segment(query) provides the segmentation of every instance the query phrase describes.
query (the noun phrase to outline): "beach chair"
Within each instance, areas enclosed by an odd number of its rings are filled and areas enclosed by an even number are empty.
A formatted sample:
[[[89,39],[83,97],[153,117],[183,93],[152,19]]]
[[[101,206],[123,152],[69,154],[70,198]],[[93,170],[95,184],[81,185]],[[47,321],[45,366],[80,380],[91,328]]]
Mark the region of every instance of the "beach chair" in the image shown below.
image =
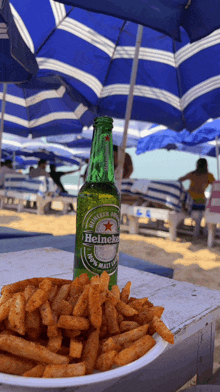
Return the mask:
[[[169,236],[170,240],[176,240],[177,230],[186,218],[192,218],[196,223],[194,235],[197,235],[197,231],[202,218],[201,211],[192,211],[193,201],[190,195],[184,189],[181,183],[177,181],[156,181],[132,179],[122,180],[121,195],[122,205],[121,209],[122,217],[121,231],[129,231],[130,234],[136,234],[140,233],[156,235],[165,237]],[[155,221],[153,225],[150,226],[140,222],[140,218],[148,218],[150,222]],[[188,234],[193,234],[193,230],[189,231],[183,226],[183,231]],[[168,229],[164,226],[169,226],[169,231]]]
[[[214,243],[215,233],[217,224],[220,224],[220,181],[214,181],[212,185],[210,197],[207,204],[205,212],[205,217],[208,229],[208,236],[207,245],[208,247],[212,247]]]
[[[76,197],[69,195],[65,194],[63,196],[59,194],[59,189],[50,177],[42,177],[32,178],[27,175],[15,174],[6,174],[4,184],[4,189],[0,189],[0,208],[10,208],[15,209],[19,212],[23,211],[34,212],[39,214],[43,214],[47,212],[47,208],[53,201],[57,201],[61,202],[63,206],[62,213],[66,215],[70,202],[75,206],[76,201]],[[27,201],[36,203],[37,208],[27,208],[25,205]],[[13,203],[7,202],[12,198]]]

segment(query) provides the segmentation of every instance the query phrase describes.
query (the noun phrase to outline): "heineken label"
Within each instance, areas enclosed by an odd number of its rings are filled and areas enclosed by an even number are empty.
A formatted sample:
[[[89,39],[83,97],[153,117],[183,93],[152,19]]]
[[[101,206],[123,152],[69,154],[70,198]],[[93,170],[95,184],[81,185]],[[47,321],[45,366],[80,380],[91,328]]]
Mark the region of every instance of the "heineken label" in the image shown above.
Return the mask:
[[[100,274],[105,270],[110,275],[114,274],[117,269],[118,265],[119,229],[120,231],[120,210],[118,206],[114,205],[103,205],[91,209],[86,215],[83,221],[82,227],[83,231],[82,236],[81,259],[86,269],[93,273]]]

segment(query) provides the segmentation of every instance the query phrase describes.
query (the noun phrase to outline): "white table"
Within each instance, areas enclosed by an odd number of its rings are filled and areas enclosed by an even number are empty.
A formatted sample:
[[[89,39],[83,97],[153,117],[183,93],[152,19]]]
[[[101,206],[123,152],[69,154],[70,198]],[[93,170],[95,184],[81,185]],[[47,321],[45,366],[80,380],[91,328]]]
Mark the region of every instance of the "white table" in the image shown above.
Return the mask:
[[[204,384],[212,375],[215,332],[215,322],[220,316],[220,291],[214,290],[184,282],[177,281],[127,267],[119,266],[118,282],[121,289],[127,281],[132,280],[131,295],[139,297],[147,296],[156,305],[160,305],[165,307],[164,315],[172,331],[175,335],[175,342],[174,346],[169,345],[161,356],[141,370],[121,378],[91,386],[51,389],[29,388],[6,385],[0,385],[0,392],[62,392],[66,391],[91,392],[140,392],[144,391],[155,392],[175,392],[197,373],[197,384]],[[39,276],[43,277],[50,276],[71,279],[73,270],[73,253],[67,252],[52,248],[40,248],[40,249],[0,254],[0,286],[20,280]]]

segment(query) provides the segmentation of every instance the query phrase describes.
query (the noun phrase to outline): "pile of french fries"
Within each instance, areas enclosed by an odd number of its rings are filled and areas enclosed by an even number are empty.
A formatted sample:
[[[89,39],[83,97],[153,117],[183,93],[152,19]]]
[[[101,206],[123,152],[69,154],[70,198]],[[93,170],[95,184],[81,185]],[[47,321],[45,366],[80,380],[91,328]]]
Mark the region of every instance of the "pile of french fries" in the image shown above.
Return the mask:
[[[2,288],[0,300],[0,372],[27,377],[36,377],[53,378],[82,376],[92,374],[94,370],[107,371],[113,367],[126,365],[138,359],[149,351],[156,343],[153,336],[156,331],[165,340],[172,344],[174,343],[174,338],[172,333],[166,326],[160,318],[165,308],[154,305],[146,298],[139,299],[130,296],[131,282],[128,282],[122,290],[116,285],[109,291],[109,275],[104,271],[101,276],[95,276],[90,279],[87,274],[82,274],[73,281],[53,278],[33,278],[7,285]]]

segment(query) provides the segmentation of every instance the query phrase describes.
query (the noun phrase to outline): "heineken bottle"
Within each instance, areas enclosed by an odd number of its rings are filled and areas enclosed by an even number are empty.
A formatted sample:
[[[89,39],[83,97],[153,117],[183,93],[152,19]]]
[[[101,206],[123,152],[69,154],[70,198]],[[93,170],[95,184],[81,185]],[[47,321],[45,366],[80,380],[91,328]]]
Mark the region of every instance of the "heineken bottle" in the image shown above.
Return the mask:
[[[112,118],[106,117],[99,117],[94,120],[94,127],[92,145],[86,181],[79,191],[77,202],[76,233],[74,271],[74,278],[85,272],[91,277],[95,275],[100,275],[105,270],[110,276],[110,287],[117,283],[118,255],[120,223],[120,194],[115,184],[114,173],[114,164],[112,134],[113,122]]]

